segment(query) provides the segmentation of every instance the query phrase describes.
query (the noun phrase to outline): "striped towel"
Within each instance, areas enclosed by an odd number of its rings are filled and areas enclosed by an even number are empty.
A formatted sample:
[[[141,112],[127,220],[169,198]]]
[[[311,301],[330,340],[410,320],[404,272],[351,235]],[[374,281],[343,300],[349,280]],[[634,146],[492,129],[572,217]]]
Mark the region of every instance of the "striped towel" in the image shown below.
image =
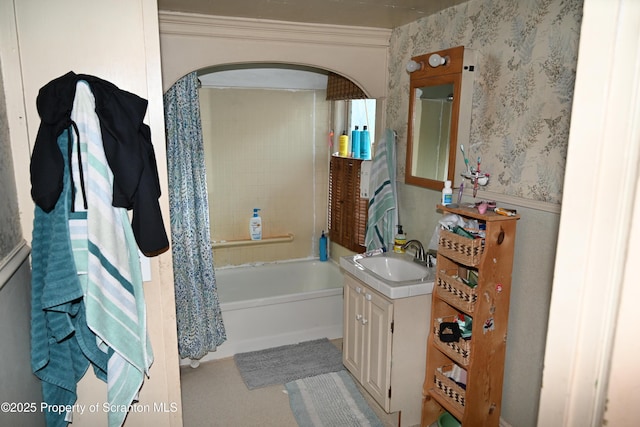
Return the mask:
[[[82,219],[76,219],[71,225],[74,254],[83,286],[88,327],[98,336],[100,348],[109,355],[107,370],[108,403],[110,410],[108,416],[109,426],[121,426],[124,422],[128,409],[136,397],[153,359],[151,348],[147,334],[146,313],[139,256],[137,247],[126,209],[112,207],[113,187],[113,176],[106,159],[103,146],[99,120],[95,112],[95,100],[87,83],[81,80],[77,85],[72,115],[72,119],[77,125],[81,151],[86,150],[86,164],[83,169],[87,196],[86,226],[83,237]],[[76,192],[76,199],[82,196],[80,192]],[[83,203],[75,203],[77,210]]]
[[[372,164],[370,179],[370,197],[368,209],[368,219],[365,240],[365,245],[368,250],[383,248],[388,250],[392,247],[394,235],[394,229],[397,223],[397,198],[395,166],[396,162],[395,147],[395,134],[394,130],[386,129],[384,137],[376,143],[374,158]]]

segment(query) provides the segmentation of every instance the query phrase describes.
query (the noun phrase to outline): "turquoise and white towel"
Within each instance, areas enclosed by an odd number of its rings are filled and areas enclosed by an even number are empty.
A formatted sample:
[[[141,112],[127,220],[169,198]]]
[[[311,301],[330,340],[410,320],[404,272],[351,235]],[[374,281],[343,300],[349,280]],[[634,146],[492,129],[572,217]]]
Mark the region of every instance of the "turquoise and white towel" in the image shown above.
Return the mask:
[[[87,198],[86,235],[82,236],[82,219],[71,224],[73,231],[72,240],[80,240],[73,243],[74,253],[84,290],[87,324],[99,339],[99,347],[109,355],[107,373],[107,397],[110,410],[108,416],[109,426],[121,426],[124,422],[128,409],[136,398],[153,360],[151,348],[147,333],[146,312],[138,250],[126,209],[112,207],[113,187],[113,175],[108,165],[104,151],[99,121],[95,111],[95,100],[88,85],[81,81],[77,86],[72,118],[77,125],[81,150],[86,152],[83,168]],[[75,203],[76,210],[83,208],[83,203]],[[76,201],[82,196],[82,192],[76,192]],[[86,245],[81,244],[84,237]]]
[[[365,245],[368,251],[379,248],[384,248],[388,250],[392,247],[395,230],[398,220],[396,177],[396,165],[395,134],[393,130],[387,129],[383,137],[376,143],[370,178],[370,197],[368,209],[368,219],[365,240]]]

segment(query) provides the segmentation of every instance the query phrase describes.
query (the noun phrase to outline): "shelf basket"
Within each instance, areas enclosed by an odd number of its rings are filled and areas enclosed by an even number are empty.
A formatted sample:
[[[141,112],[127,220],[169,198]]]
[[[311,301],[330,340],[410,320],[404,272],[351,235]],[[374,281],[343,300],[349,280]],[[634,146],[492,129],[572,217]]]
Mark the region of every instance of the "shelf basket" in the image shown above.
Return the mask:
[[[467,340],[461,338],[458,342],[444,342],[440,340],[440,325],[444,322],[455,322],[456,316],[449,316],[451,317],[437,318],[434,322],[434,344],[444,353],[459,364],[466,367],[469,363],[471,352],[471,339]]]
[[[435,286],[435,291],[438,297],[451,305],[469,313],[473,312],[478,298],[476,288],[472,288],[461,281],[453,277],[458,274],[458,269],[450,269],[446,270],[438,270],[436,275]]]
[[[480,263],[480,259],[484,248],[484,239],[472,239],[455,234],[443,229],[439,231],[438,246],[438,252],[453,260],[468,266],[476,266]]]
[[[453,369],[453,365],[446,365],[436,368],[434,376],[434,382],[435,386],[434,391],[443,398],[450,403],[462,413],[464,412],[465,406],[465,390],[463,389],[447,376],[447,373]]]

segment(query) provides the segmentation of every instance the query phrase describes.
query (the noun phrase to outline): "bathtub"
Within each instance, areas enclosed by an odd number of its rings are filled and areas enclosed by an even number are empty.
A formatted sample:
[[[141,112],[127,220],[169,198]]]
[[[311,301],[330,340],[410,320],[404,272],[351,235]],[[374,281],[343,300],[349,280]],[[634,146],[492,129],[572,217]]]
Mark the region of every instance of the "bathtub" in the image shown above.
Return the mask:
[[[338,265],[332,261],[322,262],[313,259],[288,261],[233,267],[216,268],[215,272],[220,304],[227,335],[227,341],[220,345],[216,351],[208,353],[199,362],[230,357],[237,353],[257,350],[326,337],[330,339],[342,338],[343,278]]]

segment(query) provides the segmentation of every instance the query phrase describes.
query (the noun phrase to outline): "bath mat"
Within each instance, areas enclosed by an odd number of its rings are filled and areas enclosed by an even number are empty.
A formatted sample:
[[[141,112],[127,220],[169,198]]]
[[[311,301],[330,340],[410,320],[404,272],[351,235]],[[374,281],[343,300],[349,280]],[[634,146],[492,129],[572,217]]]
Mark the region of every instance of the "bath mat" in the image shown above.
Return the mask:
[[[297,422],[300,427],[383,427],[382,423],[374,412],[368,405],[349,374],[344,370],[337,372],[329,373],[297,380],[284,384],[289,395],[291,409]]]
[[[344,369],[342,362],[342,355],[340,350],[327,339],[309,341],[251,352],[236,354],[234,358],[236,364],[245,383],[249,389],[253,389],[275,384],[282,384],[302,378],[340,370]]]

